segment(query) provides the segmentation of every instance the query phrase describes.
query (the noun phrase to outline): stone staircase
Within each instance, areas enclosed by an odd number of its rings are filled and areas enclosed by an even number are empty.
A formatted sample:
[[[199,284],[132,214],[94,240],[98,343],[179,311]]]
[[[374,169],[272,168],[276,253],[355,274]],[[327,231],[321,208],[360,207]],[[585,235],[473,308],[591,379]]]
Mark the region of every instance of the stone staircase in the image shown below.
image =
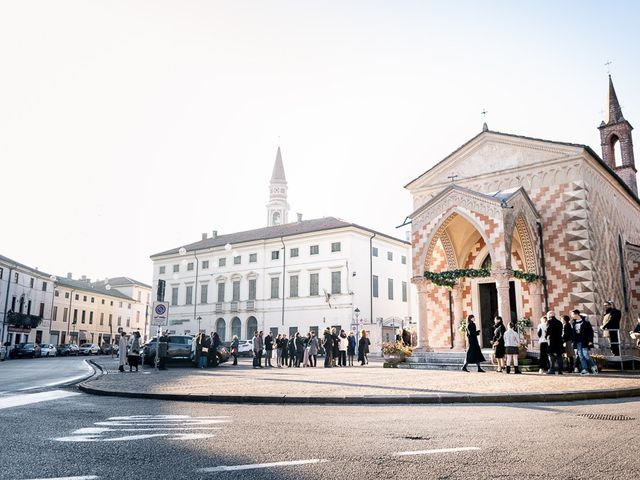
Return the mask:
[[[447,351],[443,352],[414,352],[412,356],[408,357],[405,362],[398,364],[398,368],[407,369],[441,370],[452,371],[460,370],[465,360],[466,356],[466,352]],[[524,372],[529,371],[538,371],[537,363],[526,365],[521,365],[520,370]],[[482,368],[489,371],[497,370],[497,365],[493,365],[488,361],[481,364]],[[486,359],[490,359],[492,350],[482,350]],[[467,368],[471,371],[475,371],[476,365],[471,365]]]

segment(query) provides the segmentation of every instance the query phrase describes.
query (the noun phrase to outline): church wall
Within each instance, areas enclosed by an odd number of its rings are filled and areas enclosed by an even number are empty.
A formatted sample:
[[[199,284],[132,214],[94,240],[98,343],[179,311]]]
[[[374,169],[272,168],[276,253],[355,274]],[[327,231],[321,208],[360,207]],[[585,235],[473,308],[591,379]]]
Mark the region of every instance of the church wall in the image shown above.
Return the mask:
[[[428,299],[427,313],[429,321],[429,343],[435,348],[449,348],[451,344],[450,325],[449,290],[445,287],[439,287],[432,285],[429,290]],[[438,240],[433,250],[430,262],[428,266],[429,271],[438,272],[448,270],[448,266],[446,254],[442,243]]]

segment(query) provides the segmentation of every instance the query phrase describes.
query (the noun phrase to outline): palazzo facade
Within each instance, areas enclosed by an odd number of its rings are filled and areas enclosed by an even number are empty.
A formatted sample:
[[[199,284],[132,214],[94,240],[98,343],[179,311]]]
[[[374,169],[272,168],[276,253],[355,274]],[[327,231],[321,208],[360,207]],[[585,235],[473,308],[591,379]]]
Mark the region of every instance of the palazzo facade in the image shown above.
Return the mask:
[[[553,309],[560,316],[577,307],[588,315],[593,323],[599,325],[603,312],[602,301],[612,299],[623,314],[622,329],[630,330],[640,309],[640,212],[630,124],[624,119],[610,78],[609,83],[609,118],[600,125],[603,155],[601,159],[589,146],[538,139],[492,131],[485,124],[482,132],[405,187],[412,193],[414,211],[410,216],[412,224],[412,281],[418,287],[419,347],[424,350],[462,350],[465,346],[464,336],[457,327],[468,314],[475,314],[481,330],[480,345],[489,348],[494,315],[500,314],[505,320],[529,317],[535,325],[546,310]],[[490,277],[459,279],[451,289],[437,286],[424,277],[424,272],[488,268]],[[514,271],[536,274],[545,279],[529,282],[516,279]]]

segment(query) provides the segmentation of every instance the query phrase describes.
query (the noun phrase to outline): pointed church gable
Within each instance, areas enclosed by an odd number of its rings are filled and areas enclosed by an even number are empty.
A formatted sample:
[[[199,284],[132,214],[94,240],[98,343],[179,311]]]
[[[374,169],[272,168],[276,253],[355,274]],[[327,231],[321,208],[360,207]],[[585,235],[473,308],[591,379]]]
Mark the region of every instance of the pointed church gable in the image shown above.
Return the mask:
[[[494,175],[504,172],[571,158],[582,155],[584,149],[583,145],[566,144],[488,131],[481,134],[476,137],[406,186],[411,192],[452,182],[450,176],[455,176],[455,181],[462,181],[466,179],[488,175]]]

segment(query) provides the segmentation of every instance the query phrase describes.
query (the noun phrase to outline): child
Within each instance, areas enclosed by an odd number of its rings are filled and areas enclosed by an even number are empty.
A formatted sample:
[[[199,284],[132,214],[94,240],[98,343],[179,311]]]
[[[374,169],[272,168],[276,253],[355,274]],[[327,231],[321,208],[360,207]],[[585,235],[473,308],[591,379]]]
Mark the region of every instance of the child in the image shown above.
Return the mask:
[[[510,365],[514,365],[514,373],[519,374],[521,373],[518,366],[518,354],[519,334],[515,330],[515,326],[512,321],[507,325],[507,329],[503,336],[504,340],[506,359],[506,373],[509,374],[511,369]]]

